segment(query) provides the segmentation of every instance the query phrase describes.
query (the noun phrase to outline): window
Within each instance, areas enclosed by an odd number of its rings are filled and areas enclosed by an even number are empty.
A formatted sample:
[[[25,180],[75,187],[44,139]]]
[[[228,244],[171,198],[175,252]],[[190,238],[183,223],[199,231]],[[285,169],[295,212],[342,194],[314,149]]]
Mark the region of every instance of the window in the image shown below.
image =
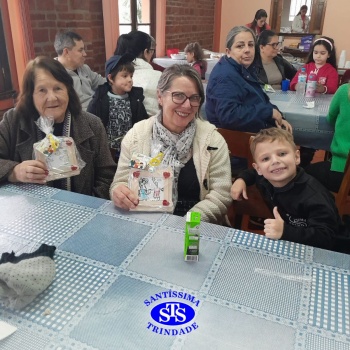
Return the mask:
[[[312,0],[291,0],[290,10],[289,15],[289,21],[293,21],[295,16],[298,14],[302,5],[306,5],[308,8],[308,10],[306,14],[308,16],[310,16],[310,13],[312,5]]]
[[[2,49],[0,52],[0,99],[5,99],[11,97],[13,97],[14,93],[12,83],[12,76],[11,78],[9,63],[7,53],[7,49]],[[5,35],[4,30],[2,12],[0,7],[0,47],[5,48],[7,47],[5,39]]]
[[[149,34],[155,38],[155,16],[156,0],[118,0],[119,20],[119,33],[124,34],[128,33],[133,30],[137,30],[145,32]]]

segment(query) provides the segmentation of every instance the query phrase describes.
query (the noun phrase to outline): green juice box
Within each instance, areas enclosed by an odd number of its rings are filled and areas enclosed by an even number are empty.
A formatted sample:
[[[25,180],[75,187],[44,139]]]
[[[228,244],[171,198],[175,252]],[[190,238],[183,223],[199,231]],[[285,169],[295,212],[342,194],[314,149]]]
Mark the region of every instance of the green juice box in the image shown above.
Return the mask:
[[[200,212],[188,212],[186,216],[185,234],[184,251],[184,261],[199,261],[199,255],[200,225]]]

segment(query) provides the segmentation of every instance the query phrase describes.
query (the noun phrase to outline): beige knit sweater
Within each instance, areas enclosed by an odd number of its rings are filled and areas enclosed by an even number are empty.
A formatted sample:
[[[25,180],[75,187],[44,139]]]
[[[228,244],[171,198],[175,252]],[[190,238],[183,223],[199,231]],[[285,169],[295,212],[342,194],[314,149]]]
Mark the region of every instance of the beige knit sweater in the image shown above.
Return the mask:
[[[193,143],[193,159],[200,186],[200,201],[190,210],[200,212],[203,221],[219,224],[223,222],[228,207],[232,200],[230,195],[231,179],[231,172],[228,148],[224,139],[217,131],[215,126],[206,121],[200,119],[196,119],[196,131]],[[155,116],[138,123],[127,133],[122,142],[121,155],[119,161],[117,170],[112,184],[110,188],[110,195],[118,185],[123,184],[127,186],[129,170],[128,166],[132,153],[141,153],[146,155],[150,155],[152,137],[152,133]],[[215,149],[208,150],[208,146]]]

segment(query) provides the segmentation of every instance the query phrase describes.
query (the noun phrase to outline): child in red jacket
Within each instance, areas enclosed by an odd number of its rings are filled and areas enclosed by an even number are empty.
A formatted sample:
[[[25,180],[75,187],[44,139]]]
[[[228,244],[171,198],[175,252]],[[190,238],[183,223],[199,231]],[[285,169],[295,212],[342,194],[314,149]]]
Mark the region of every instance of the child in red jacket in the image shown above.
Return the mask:
[[[323,37],[315,40],[309,53],[306,64],[303,66],[306,70],[307,76],[311,73],[315,74],[317,78],[317,83],[316,92],[326,94],[334,94],[338,87],[338,76],[336,64],[336,53],[333,39],[327,37]],[[290,85],[290,90],[295,90],[298,82],[298,78],[301,68],[293,78]]]

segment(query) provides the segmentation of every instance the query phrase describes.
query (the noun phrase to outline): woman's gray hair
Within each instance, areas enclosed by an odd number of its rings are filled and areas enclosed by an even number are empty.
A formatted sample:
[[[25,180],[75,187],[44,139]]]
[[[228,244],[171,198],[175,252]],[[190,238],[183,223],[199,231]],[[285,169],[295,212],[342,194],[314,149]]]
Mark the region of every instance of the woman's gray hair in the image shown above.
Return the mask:
[[[249,28],[245,26],[236,26],[232,28],[227,35],[226,40],[226,48],[230,49],[232,46],[236,36],[240,33],[243,32],[247,32],[251,33],[254,41],[254,44],[256,44],[256,37],[253,31]]]
[[[174,80],[179,77],[186,77],[195,83],[198,90],[198,93],[201,98],[200,107],[199,105],[198,112],[205,101],[205,95],[203,85],[201,79],[198,72],[192,67],[186,64],[184,65],[174,64],[164,70],[158,82],[157,88],[161,94],[165,92],[165,91],[170,89]],[[158,107],[162,108],[161,106]]]

